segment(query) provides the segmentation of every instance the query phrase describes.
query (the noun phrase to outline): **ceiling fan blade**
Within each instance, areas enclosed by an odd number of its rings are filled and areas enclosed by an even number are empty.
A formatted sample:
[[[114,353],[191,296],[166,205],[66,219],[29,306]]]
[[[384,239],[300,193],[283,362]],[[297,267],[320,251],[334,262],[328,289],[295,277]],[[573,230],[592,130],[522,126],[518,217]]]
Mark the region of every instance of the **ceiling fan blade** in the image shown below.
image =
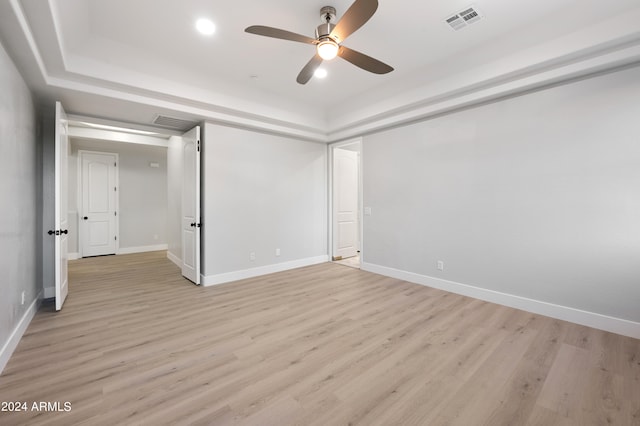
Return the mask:
[[[245,32],[258,35],[280,39],[310,44],[317,44],[317,40],[309,37],[288,31],[271,27],[265,26],[259,26],[258,25],[254,26],[246,27]]]
[[[305,66],[301,71],[297,77],[296,81],[300,84],[306,84],[310,80],[314,73],[317,68],[319,67],[323,60],[317,53],[312,58]]]
[[[376,59],[344,46],[340,46],[338,53],[338,56],[359,67],[367,71],[377,74],[385,74],[394,70],[394,68]]]
[[[342,16],[331,33],[330,36],[336,39],[341,44],[345,39],[368,21],[374,14],[378,7],[378,0],[356,0]]]

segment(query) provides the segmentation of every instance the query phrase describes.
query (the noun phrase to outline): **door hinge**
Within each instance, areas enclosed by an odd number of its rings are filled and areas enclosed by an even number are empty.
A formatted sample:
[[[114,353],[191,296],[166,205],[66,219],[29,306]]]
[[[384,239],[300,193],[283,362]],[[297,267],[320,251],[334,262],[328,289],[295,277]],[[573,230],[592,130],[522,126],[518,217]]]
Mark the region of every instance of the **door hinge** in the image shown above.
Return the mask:
[[[114,216],[117,216],[117,212],[114,211]]]
[[[115,240],[117,241],[117,236],[115,236],[114,239]]]
[[[117,163],[115,161],[114,163],[114,167],[117,167]]]
[[[114,187],[114,191],[117,191],[117,187]]]
[[[197,140],[197,151],[200,152],[200,140]]]

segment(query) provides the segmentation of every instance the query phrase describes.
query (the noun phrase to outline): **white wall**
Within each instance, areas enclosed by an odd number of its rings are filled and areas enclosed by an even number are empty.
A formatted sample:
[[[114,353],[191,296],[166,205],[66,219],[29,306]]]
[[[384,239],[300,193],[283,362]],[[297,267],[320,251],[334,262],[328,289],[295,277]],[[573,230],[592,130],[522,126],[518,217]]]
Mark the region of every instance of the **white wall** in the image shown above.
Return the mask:
[[[372,207],[372,216],[364,216],[364,268],[494,300],[501,300],[558,316],[640,337],[640,146],[637,127],[640,116],[640,68],[634,68],[501,101],[365,137],[363,146],[364,205]],[[436,270],[437,260],[445,261],[445,271]]]
[[[30,91],[1,44],[0,46],[0,156],[2,163],[0,170],[0,269],[1,273],[0,284],[0,373],[4,367],[35,311],[42,287],[39,278],[41,256],[40,247],[41,239],[40,212],[37,201],[39,193],[39,145],[37,141],[37,131],[35,110]],[[26,302],[22,303],[22,292]]]
[[[285,138],[206,123],[204,127],[203,148],[203,272],[205,284],[213,284],[304,264],[327,260],[327,149],[325,145]],[[281,249],[281,256],[275,256],[275,248]],[[250,260],[250,252],[256,253],[255,261]]]
[[[119,252],[132,252],[166,248],[167,240],[167,148],[163,147],[108,141],[72,139],[69,163],[69,221],[70,225],[69,252],[78,253],[78,150],[85,150],[115,153],[119,155],[119,185],[118,192],[119,206],[118,210],[119,226]],[[151,162],[160,164],[158,168],[149,167]]]

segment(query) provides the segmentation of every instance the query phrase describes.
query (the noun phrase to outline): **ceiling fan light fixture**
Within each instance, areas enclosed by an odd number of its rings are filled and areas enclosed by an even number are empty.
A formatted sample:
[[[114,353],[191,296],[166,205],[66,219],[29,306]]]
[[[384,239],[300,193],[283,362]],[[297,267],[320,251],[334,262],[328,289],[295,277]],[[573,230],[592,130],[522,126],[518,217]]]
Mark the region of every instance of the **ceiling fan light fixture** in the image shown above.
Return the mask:
[[[320,57],[325,60],[330,60],[335,58],[338,54],[339,46],[336,42],[330,39],[324,39],[318,43],[317,48],[317,52]]]

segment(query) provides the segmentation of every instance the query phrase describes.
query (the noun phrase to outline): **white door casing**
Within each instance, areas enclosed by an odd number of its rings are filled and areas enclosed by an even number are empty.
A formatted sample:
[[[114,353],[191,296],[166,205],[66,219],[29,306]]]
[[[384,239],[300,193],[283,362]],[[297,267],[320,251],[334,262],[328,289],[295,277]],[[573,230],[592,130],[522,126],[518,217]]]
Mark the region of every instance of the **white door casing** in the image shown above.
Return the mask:
[[[80,255],[84,257],[112,254],[117,252],[118,227],[117,222],[117,181],[118,155],[113,153],[102,153],[86,151],[79,151],[81,196],[81,202],[79,226],[80,232]]]
[[[335,148],[333,152],[333,215],[334,219],[333,252],[334,259],[351,257],[357,255],[358,245],[358,200],[359,184],[358,180],[359,170],[358,152]]]
[[[182,232],[182,275],[196,284],[200,284],[200,232],[201,228],[200,205],[200,126],[196,127],[182,135],[183,176],[182,181]]]
[[[55,197],[54,230],[48,231],[55,239],[55,302],[57,311],[61,310],[68,293],[68,178],[68,164],[69,148],[67,116],[60,102],[56,102],[55,133],[54,141],[55,145]]]

